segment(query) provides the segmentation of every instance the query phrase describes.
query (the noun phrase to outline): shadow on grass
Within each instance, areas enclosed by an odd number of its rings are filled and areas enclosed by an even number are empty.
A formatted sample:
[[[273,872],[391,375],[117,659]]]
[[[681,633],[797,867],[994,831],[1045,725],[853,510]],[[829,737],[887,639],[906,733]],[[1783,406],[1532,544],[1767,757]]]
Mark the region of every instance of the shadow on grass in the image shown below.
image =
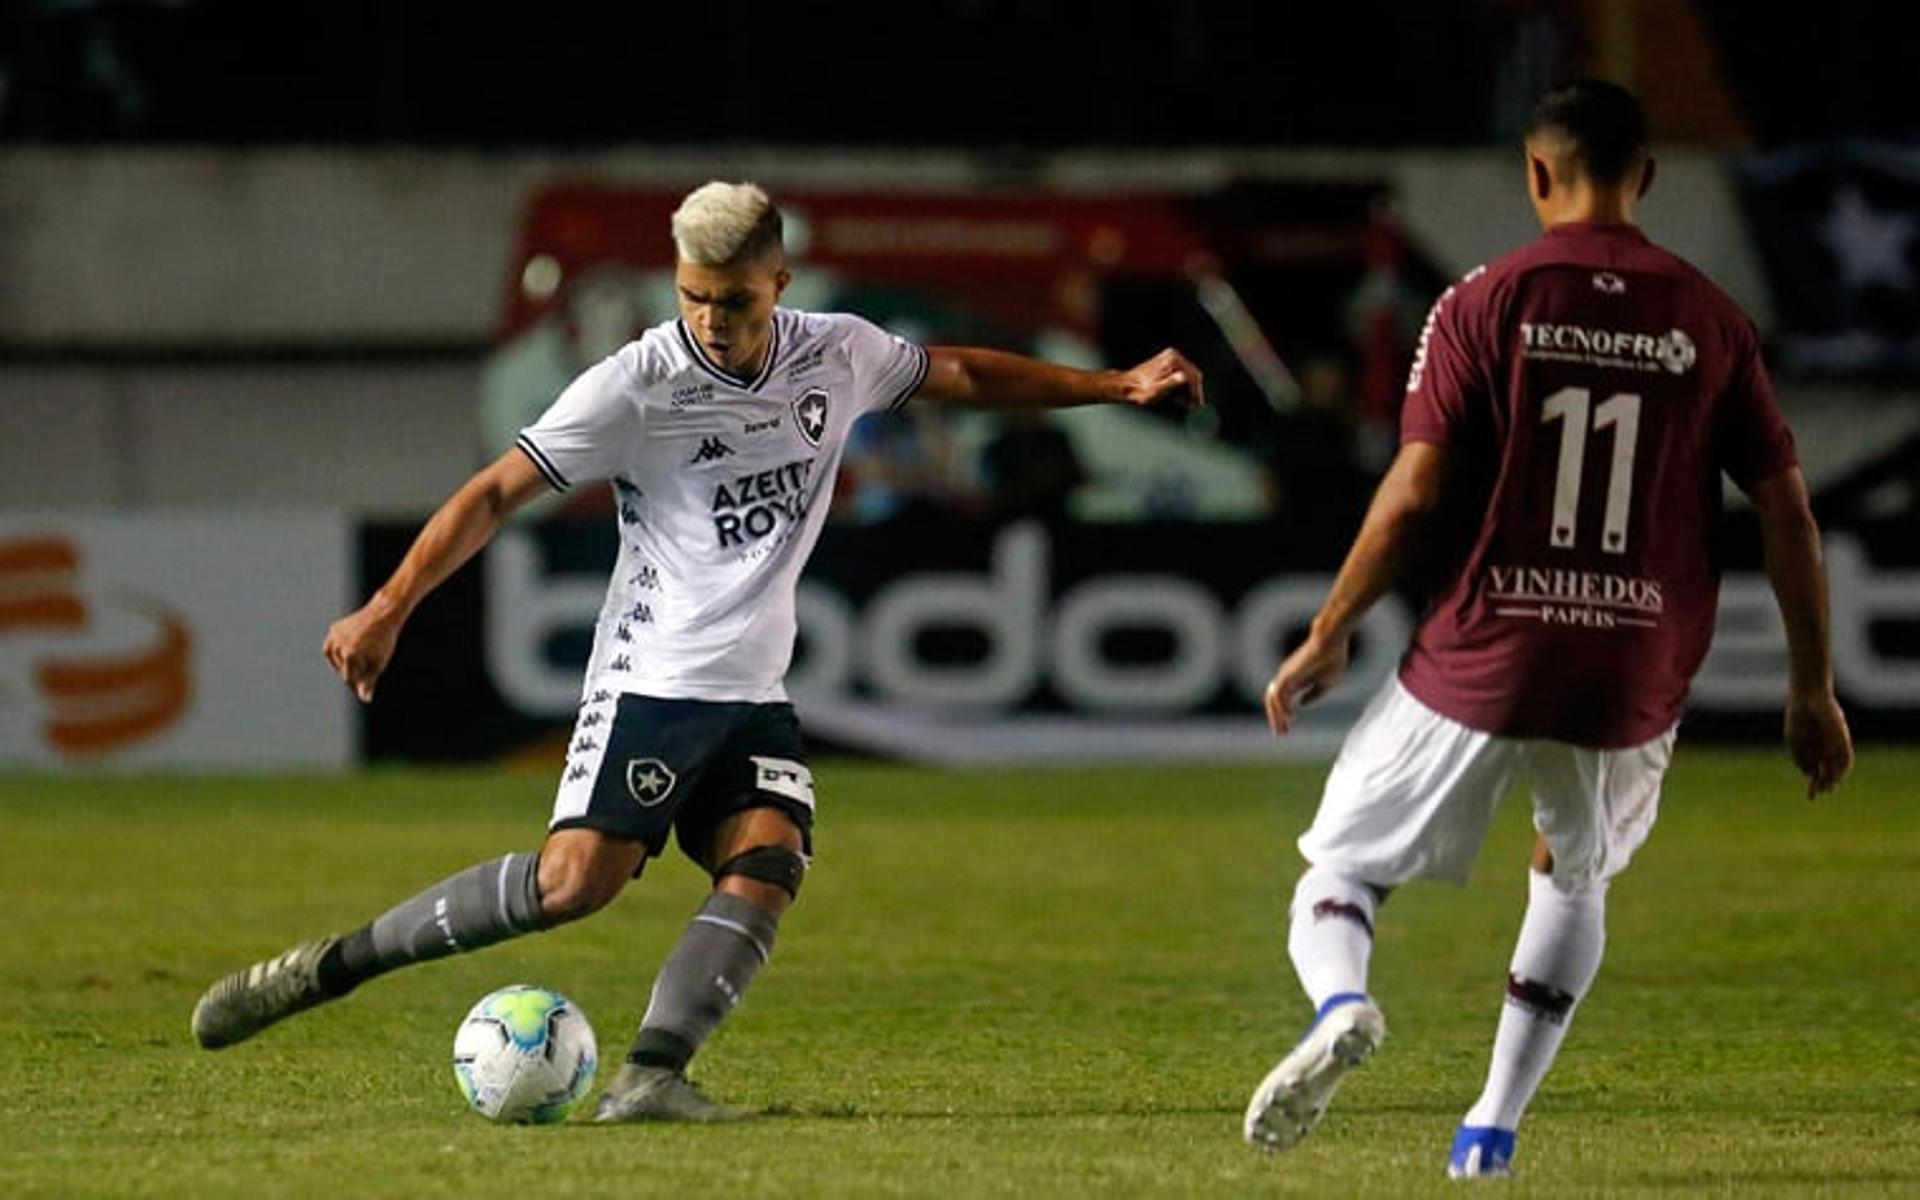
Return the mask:
[[[1920,1171],[1856,1170],[1839,1169],[1777,1171],[1759,1170],[1716,1171],[1709,1169],[1659,1170],[1625,1173],[1613,1178],[1612,1183],[1691,1192],[1711,1190],[1718,1191],[1745,1186],[1804,1186],[1820,1191],[1838,1187],[1887,1185],[1891,1194],[1913,1194],[1920,1189]]]
[[[1186,1106],[1117,1104],[1098,1107],[1016,1107],[998,1111],[971,1109],[903,1109],[875,1108],[852,1103],[809,1105],[779,1102],[757,1110],[756,1117],[772,1120],[809,1120],[1014,1122],[1090,1118],[1231,1117],[1236,1123],[1245,1111],[1242,1105],[1194,1105]],[[1457,1111],[1453,1106],[1409,1103],[1367,1105],[1367,1113],[1420,1116],[1451,1116]]]

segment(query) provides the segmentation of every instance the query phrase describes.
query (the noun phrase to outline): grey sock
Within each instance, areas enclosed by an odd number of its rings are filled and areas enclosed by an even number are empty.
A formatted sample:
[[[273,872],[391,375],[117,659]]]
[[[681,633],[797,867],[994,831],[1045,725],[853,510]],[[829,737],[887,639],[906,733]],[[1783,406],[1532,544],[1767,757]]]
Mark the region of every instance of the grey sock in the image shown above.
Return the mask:
[[[538,854],[512,854],[468,868],[395,906],[362,929],[343,938],[335,953],[321,963],[321,984],[329,993],[338,994],[369,978],[404,965],[468,951],[537,930],[542,924],[537,882]]]
[[[716,891],[708,897],[661,968],[637,1039],[627,1058],[630,1062],[681,1069],[740,999],[761,966],[770,958],[779,917],[737,896]]]

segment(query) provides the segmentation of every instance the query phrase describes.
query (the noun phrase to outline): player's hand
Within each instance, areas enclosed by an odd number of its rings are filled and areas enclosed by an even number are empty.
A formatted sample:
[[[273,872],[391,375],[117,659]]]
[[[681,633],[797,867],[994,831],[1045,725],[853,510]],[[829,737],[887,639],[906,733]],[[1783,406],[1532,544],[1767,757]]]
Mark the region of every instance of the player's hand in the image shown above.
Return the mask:
[[[1346,636],[1324,640],[1310,636],[1280,664],[1265,692],[1264,705],[1270,727],[1277,738],[1291,731],[1297,707],[1313,701],[1335,686],[1344,675],[1349,662],[1351,639]]]
[[[1807,794],[1810,799],[1835,787],[1852,767],[1854,752],[1849,729],[1844,713],[1830,689],[1816,695],[1791,697],[1786,709],[1784,727],[1786,743],[1795,765],[1808,778]]]
[[[389,606],[377,596],[360,609],[332,623],[323,644],[323,652],[328,662],[363,703],[372,701],[377,680],[393,655],[402,621]]]
[[[1149,405],[1164,399],[1171,399],[1191,408],[1205,404],[1202,372],[1177,350],[1168,347],[1149,359],[1122,373],[1122,389],[1125,402],[1136,405]]]

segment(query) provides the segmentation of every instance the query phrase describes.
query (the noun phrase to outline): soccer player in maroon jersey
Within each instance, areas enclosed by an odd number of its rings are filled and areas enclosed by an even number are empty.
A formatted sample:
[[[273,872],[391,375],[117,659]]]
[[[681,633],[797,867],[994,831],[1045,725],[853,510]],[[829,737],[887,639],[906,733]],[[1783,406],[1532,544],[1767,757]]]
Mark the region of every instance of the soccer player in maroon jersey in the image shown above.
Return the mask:
[[[1529,902],[1514,954],[1485,1090],[1463,1119],[1448,1164],[1454,1177],[1508,1174],[1517,1126],[1601,962],[1606,888],[1650,832],[1688,683],[1707,651],[1716,612],[1718,573],[1709,551],[1726,474],[1750,497],[1760,517],[1767,572],[1785,623],[1791,664],[1784,736],[1812,796],[1833,787],[1852,765],[1851,739],[1833,688],[1821,548],[1792,439],[1772,396],[1751,322],[1698,270],[1647,240],[1632,219],[1654,173],[1639,103],[1614,84],[1579,80],[1543,95],[1525,138],[1528,188],[1545,237],[1465,277],[1434,304],[1409,377],[1400,448],[1306,641],[1281,663],[1265,694],[1270,725],[1284,736],[1298,709],[1342,677],[1352,631],[1419,549],[1438,554],[1443,574],[1399,670],[1350,730],[1300,850],[1309,863],[1292,897],[1288,951],[1317,1015],[1305,1038],[1259,1085],[1244,1119],[1247,1140],[1269,1150],[1295,1145],[1319,1119],[1345,1071],[1367,1059],[1385,1036],[1384,1018],[1366,990],[1374,917],[1389,890],[1415,877],[1465,882],[1498,800],[1515,777],[1529,779],[1537,832]]]

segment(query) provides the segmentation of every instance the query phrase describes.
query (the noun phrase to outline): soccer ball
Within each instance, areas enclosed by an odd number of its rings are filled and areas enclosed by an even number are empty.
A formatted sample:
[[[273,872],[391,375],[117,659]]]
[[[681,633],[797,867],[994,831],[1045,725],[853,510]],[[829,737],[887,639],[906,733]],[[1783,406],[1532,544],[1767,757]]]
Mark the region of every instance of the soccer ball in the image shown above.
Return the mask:
[[[592,1083],[597,1065],[597,1040],[580,1008],[556,991],[528,985],[515,985],[495,991],[480,1000],[460,1023],[454,1040],[453,1067],[460,1090],[472,1109],[491,1120],[521,1123],[549,1123],[561,1120],[578,1102]]]

